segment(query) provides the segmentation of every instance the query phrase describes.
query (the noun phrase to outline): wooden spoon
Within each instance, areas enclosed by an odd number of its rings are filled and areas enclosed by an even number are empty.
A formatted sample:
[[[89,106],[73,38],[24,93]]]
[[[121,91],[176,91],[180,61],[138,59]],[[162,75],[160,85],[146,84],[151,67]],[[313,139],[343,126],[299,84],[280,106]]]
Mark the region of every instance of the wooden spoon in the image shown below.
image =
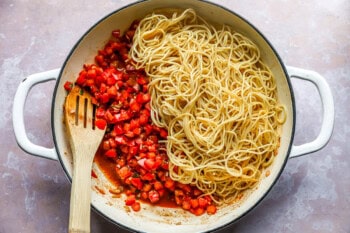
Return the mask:
[[[90,217],[91,195],[91,173],[93,158],[103,138],[105,131],[95,127],[95,113],[90,94],[86,91],[84,91],[75,85],[66,98],[65,105],[65,122],[69,136],[71,149],[73,156],[73,172],[70,202],[69,233],[86,233],[90,232]]]

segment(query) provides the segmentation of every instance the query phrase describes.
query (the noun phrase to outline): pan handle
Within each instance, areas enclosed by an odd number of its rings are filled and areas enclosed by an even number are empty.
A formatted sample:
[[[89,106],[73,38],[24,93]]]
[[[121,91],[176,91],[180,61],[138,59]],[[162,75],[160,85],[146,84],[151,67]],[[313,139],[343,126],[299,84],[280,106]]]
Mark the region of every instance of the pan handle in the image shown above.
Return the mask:
[[[16,140],[21,149],[25,151],[30,154],[41,157],[54,160],[58,160],[57,154],[55,148],[48,148],[34,144],[28,139],[25,128],[24,120],[24,116],[23,112],[26,99],[31,88],[37,84],[51,80],[56,80],[59,74],[60,69],[55,69],[44,72],[33,74],[22,80],[17,90],[14,98],[13,109],[13,126]]]
[[[323,111],[323,118],[319,135],[313,141],[300,145],[293,145],[289,158],[296,157],[317,151],[323,148],[328,142],[332,134],[334,123],[334,116],[335,118],[333,96],[330,88],[324,77],[314,71],[306,70],[299,68],[288,66],[287,69],[289,76],[293,78],[297,78],[309,81],[313,83],[316,87],[319,93],[321,99]]]

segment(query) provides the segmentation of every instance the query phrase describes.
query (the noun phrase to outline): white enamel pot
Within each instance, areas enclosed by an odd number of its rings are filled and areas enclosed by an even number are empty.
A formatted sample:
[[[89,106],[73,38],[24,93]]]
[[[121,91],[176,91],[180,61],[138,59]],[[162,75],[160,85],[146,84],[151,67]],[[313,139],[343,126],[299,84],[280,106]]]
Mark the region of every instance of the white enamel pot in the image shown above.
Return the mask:
[[[259,46],[263,60],[268,64],[275,76],[278,92],[278,97],[281,103],[286,106],[287,118],[282,130],[281,143],[278,155],[270,168],[270,175],[262,179],[258,187],[251,192],[238,206],[221,206],[215,215],[210,215],[195,216],[180,209],[165,208],[150,206],[146,204],[142,204],[142,210],[138,212],[126,212],[124,206],[124,198],[113,198],[107,190],[112,186],[100,171],[96,164],[92,167],[99,178],[92,180],[92,205],[95,210],[112,222],[129,230],[142,232],[177,233],[207,232],[222,228],[236,221],[253,209],[269,192],[282,172],[289,158],[298,156],[317,151],[326,145],[332,133],[334,118],[334,111],[333,98],[329,87],[324,78],[315,72],[292,67],[286,67],[267,39],[251,24],[235,13],[218,5],[204,1],[190,0],[151,0],[138,2],[117,10],[108,15],[98,22],[84,34],[71,51],[63,65],[62,68],[32,75],[24,79],[20,84],[14,99],[13,114],[14,130],[18,144],[25,151],[34,155],[59,161],[70,180],[72,172],[71,155],[68,145],[63,119],[63,105],[66,92],[62,85],[67,81],[74,81],[85,63],[92,63],[98,50],[102,48],[110,36],[112,30],[117,29],[125,30],[134,19],[142,17],[158,8],[194,8],[198,14],[212,22],[215,18],[215,23],[231,25],[237,31],[247,36]],[[52,131],[55,148],[46,148],[33,144],[28,138],[26,134],[23,116],[23,110],[27,94],[34,85],[53,79],[57,80],[52,101]],[[323,106],[323,119],[320,132],[314,141],[298,146],[293,145],[293,140],[296,121],[295,117],[296,109],[290,78],[297,78],[310,81],[315,85],[320,95]],[[95,187],[106,192],[97,191]]]

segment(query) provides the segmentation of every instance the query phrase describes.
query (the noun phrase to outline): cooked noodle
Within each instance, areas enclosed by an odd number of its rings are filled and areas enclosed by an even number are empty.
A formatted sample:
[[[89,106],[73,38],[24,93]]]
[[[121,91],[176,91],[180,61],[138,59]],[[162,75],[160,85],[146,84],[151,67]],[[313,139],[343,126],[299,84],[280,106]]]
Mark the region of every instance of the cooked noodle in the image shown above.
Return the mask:
[[[242,191],[254,187],[261,178],[264,169],[272,163],[277,153],[280,137],[278,130],[286,117],[284,107],[278,103],[276,86],[273,75],[267,66],[262,62],[259,49],[252,41],[225,25],[217,29],[198,16],[192,8],[170,15],[155,13],[142,19],[136,31],[130,53],[138,68],[144,68],[151,79],[149,90],[151,94],[152,119],[155,124],[168,130],[167,151],[170,161],[170,174],[171,178],[182,183],[194,184],[205,193],[211,195],[217,203],[230,202],[241,196]]]

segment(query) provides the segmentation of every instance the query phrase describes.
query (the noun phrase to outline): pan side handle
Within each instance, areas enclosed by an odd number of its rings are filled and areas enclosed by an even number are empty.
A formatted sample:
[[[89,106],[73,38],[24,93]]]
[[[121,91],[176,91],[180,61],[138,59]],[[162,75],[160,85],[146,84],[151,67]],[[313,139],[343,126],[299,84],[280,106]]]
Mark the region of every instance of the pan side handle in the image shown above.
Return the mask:
[[[44,72],[33,74],[22,80],[18,87],[14,98],[13,107],[13,127],[15,135],[16,140],[21,149],[30,154],[41,157],[53,160],[58,160],[57,153],[55,148],[48,148],[41,146],[35,144],[30,141],[27,135],[24,122],[24,108],[28,94],[33,86],[37,85],[37,84],[51,80],[56,80],[59,75],[60,69],[55,69]]]
[[[323,148],[328,142],[331,136],[333,131],[335,114],[334,111],[334,105],[333,96],[330,88],[324,77],[314,71],[288,66],[287,69],[288,73],[291,78],[296,78],[304,80],[309,81],[315,85],[317,89],[321,99],[323,112],[323,117],[321,125],[321,129],[319,135],[313,141],[300,145],[293,145],[290,155],[290,158],[301,156],[310,153],[317,151]]]

